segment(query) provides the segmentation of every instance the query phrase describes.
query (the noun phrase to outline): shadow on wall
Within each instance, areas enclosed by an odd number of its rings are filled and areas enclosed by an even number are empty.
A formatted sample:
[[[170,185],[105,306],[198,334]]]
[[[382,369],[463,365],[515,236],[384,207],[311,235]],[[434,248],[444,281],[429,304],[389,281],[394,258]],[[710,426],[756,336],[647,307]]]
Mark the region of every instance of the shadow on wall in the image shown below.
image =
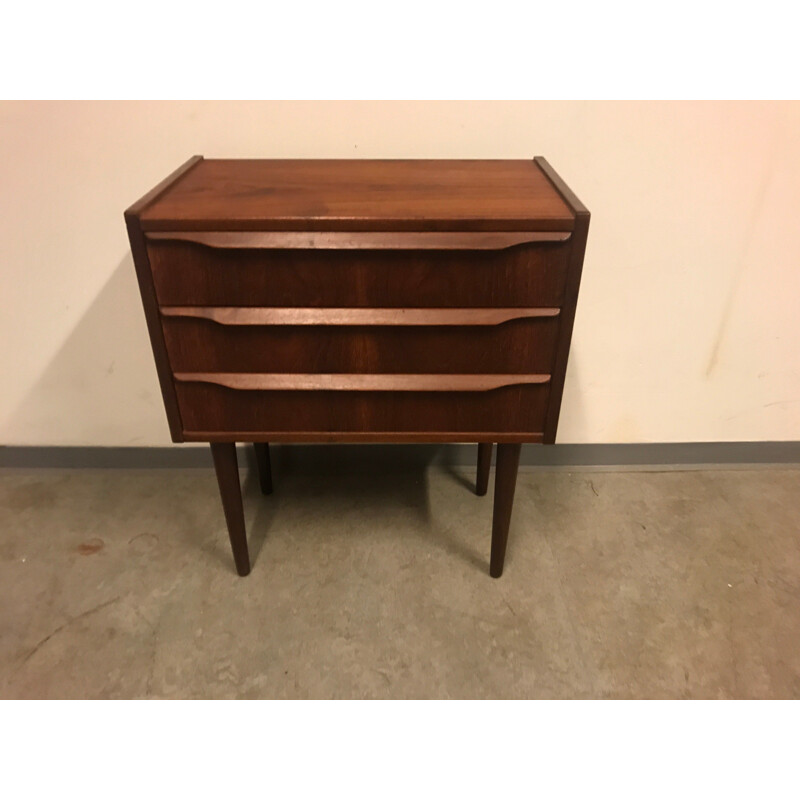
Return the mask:
[[[560,414],[556,443],[573,443],[582,441],[581,433],[587,429],[586,407],[581,382],[579,378],[580,373],[581,357],[580,350],[573,335],[572,342],[568,359],[568,366]]]
[[[168,444],[169,434],[132,259],[129,253],[120,262],[86,312],[23,401],[10,416],[5,443],[120,446],[142,444]]]

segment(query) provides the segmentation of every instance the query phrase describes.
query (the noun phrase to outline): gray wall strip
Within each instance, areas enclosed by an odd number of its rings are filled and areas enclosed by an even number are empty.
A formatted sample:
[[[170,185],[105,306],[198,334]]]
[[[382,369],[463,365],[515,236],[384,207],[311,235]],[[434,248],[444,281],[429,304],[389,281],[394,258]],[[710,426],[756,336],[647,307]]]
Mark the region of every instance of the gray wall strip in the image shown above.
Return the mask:
[[[551,446],[523,445],[521,465],[534,468],[681,467],[704,465],[729,465],[800,464],[800,441],[782,442],[708,442],[625,444],[558,444]],[[0,468],[208,468],[212,466],[209,447],[205,446],[180,445],[168,447],[40,447],[10,446],[0,447]],[[277,466],[313,467],[344,466],[348,468],[418,468],[429,464],[448,465],[475,465],[477,446],[473,444],[415,445],[333,445],[274,445],[271,449]],[[242,463],[252,464],[252,448],[242,446]]]

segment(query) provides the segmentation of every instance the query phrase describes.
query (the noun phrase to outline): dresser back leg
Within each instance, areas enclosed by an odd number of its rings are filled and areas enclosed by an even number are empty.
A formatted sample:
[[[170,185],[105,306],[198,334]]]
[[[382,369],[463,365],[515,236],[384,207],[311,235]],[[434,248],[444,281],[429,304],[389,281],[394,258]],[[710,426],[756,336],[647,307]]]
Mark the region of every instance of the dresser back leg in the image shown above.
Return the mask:
[[[241,577],[250,574],[250,564],[246,533],[235,443],[222,442],[210,444],[222,502],[237,572]]]
[[[273,487],[271,465],[269,451],[269,445],[266,443],[254,443],[255,452],[260,486],[262,494],[266,495],[273,493]]]
[[[495,578],[499,578],[503,572],[504,563],[518,470],[521,448],[521,444],[515,443],[499,443],[497,449],[495,485],[490,570],[490,575]]]
[[[478,443],[478,450],[476,487],[475,491],[478,496],[482,496],[486,495],[488,489],[489,475],[491,463],[493,447],[493,443]]]

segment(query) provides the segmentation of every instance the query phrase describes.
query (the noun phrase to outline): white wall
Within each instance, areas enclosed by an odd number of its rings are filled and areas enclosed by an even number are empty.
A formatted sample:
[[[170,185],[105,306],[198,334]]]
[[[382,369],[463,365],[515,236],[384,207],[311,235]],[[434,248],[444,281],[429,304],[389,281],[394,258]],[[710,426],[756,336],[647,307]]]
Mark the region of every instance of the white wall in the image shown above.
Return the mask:
[[[12,103],[0,103],[0,369],[0,444],[160,445],[169,438],[122,217],[124,209],[193,153],[214,157],[452,157],[525,158],[544,154],[593,213],[559,433],[561,442],[628,442],[799,439],[800,427],[800,103],[526,102],[348,102]]]

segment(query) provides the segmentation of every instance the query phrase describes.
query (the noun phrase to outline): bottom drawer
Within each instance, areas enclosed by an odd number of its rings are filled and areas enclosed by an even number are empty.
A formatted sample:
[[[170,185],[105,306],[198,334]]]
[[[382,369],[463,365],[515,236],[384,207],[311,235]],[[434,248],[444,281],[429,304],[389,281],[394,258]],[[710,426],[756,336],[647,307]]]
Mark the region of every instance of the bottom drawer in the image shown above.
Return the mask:
[[[176,389],[185,438],[203,440],[205,434],[229,434],[232,439],[245,439],[257,434],[305,434],[297,439],[326,441],[354,433],[354,439],[369,437],[400,440],[416,438],[434,440],[456,440],[462,433],[466,442],[475,434],[520,434],[519,440],[540,441],[543,428],[550,383],[512,385],[485,391],[272,391],[234,389],[214,383],[176,381]],[[278,435],[275,440],[292,438]]]

